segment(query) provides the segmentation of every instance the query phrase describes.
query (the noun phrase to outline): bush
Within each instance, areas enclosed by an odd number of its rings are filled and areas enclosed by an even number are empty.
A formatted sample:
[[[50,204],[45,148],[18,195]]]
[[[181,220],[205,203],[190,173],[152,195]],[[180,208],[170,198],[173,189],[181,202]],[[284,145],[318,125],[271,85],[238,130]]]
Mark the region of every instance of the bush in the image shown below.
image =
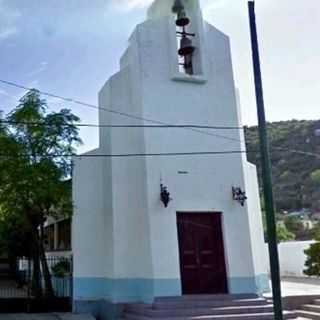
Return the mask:
[[[53,276],[60,278],[62,278],[70,275],[71,273],[71,264],[69,260],[63,258],[53,266],[51,268]]]
[[[316,185],[320,185],[320,169],[318,169],[314,171],[311,174],[311,178],[312,182],[316,184]]]
[[[306,259],[305,265],[306,269],[304,270],[304,274],[308,276],[315,276],[320,277],[320,242],[316,242],[316,243],[311,245],[310,248],[304,251],[307,256],[307,261]]]

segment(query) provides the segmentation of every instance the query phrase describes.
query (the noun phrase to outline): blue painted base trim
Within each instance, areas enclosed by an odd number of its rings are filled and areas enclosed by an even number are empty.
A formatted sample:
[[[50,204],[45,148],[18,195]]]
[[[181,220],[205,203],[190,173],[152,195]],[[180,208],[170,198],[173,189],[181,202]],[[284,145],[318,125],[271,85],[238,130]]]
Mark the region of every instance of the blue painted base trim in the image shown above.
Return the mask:
[[[269,278],[268,275],[259,275],[255,277],[237,277],[229,278],[229,287],[230,293],[234,294],[247,293],[256,293],[261,295],[262,293],[269,292],[270,290],[269,282]]]
[[[181,295],[181,286],[180,279],[118,279],[96,278],[74,278],[74,282],[73,286],[74,290],[74,300],[86,300],[107,299],[114,303],[139,302],[152,302],[155,296],[177,296]]]
[[[181,286],[180,279],[117,279],[95,278],[74,278],[74,292],[73,311],[76,313],[89,313],[100,320],[112,320],[119,319],[122,313],[124,304],[130,302],[153,302],[154,297],[161,296],[181,296]],[[254,293],[261,294],[270,290],[269,285],[269,280],[268,275],[261,275],[254,277],[244,277],[228,278],[230,294],[247,293]]]

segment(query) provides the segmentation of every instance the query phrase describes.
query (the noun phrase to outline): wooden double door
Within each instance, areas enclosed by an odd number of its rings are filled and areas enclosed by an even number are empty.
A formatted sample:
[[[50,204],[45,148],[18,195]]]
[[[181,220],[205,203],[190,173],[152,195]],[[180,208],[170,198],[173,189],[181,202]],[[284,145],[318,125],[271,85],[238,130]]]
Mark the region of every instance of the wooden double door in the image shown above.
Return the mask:
[[[180,264],[182,287],[183,294],[219,294],[228,293],[225,257],[224,250],[221,213],[184,213],[177,212],[177,219],[178,234],[180,258]]]

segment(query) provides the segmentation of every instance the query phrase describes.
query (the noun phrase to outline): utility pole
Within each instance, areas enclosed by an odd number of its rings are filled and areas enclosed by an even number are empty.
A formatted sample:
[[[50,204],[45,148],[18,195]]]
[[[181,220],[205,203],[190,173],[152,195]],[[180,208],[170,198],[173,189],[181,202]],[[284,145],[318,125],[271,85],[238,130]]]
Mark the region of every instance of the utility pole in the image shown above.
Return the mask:
[[[269,252],[272,287],[274,306],[275,320],[283,320],[280,276],[279,265],[278,245],[276,229],[275,209],[273,196],[272,183],[272,178],[270,156],[266,123],[264,102],[259,50],[257,31],[255,13],[255,1],[248,1],[250,23],[251,39],[254,74],[256,97],[257,109],[259,125],[260,149],[261,155],[262,175],[264,196],[266,215]]]

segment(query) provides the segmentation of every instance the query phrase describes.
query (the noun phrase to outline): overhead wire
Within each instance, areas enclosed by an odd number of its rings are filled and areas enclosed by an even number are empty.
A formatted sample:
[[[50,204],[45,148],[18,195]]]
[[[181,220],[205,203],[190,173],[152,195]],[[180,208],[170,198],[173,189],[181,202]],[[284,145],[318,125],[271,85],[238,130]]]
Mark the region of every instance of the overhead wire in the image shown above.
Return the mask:
[[[108,108],[104,106],[99,106],[78,100],[47,92],[38,89],[32,88],[10,81],[0,79],[0,83],[10,86],[18,88],[29,91],[35,89],[41,94],[50,97],[56,98],[67,102],[76,104],[84,106],[90,108],[98,110],[102,110],[111,113],[137,120],[151,123],[161,125],[172,125],[162,121],[141,117],[123,112],[118,111]],[[186,130],[190,130],[202,134],[212,136],[230,141],[234,141],[238,142],[238,139],[222,135],[204,131],[196,128],[185,128]]]
[[[166,125],[137,125],[129,124],[127,125],[123,124],[115,125],[97,124],[75,123],[65,123],[63,124],[58,124],[64,127],[72,126],[77,127],[83,127],[106,128],[156,128],[154,129],[161,128],[191,128],[211,129],[216,130],[237,130],[244,129],[241,127],[216,126],[199,125],[193,124]],[[0,123],[15,125],[41,126],[54,126],[54,123],[44,122],[15,121],[1,120],[0,118]]]
[[[98,106],[91,104],[78,100],[47,92],[41,90],[35,89],[41,94],[46,96],[56,98],[68,102],[73,103],[94,109],[101,110],[129,118],[147,122],[155,124],[153,125],[107,125],[101,124],[97,125],[93,124],[75,124],[75,126],[84,127],[98,127],[121,128],[181,128],[193,131],[198,133],[216,137],[219,138],[242,143],[246,143],[239,139],[226,136],[205,131],[198,129],[218,129],[229,130],[233,129],[237,130],[243,129],[243,127],[229,126],[213,126],[197,125],[189,124],[175,125],[152,119],[141,117],[107,108],[103,106]],[[271,147],[274,149],[285,151],[292,153],[300,154],[320,158],[320,155],[315,153],[278,147]],[[0,79],[0,83],[1,83],[18,88],[29,91],[33,89],[26,86],[9,81]],[[215,152],[211,153],[204,152],[199,154],[216,154]],[[182,153],[182,155],[195,154],[193,153]],[[236,151],[239,153],[246,153],[246,151]],[[105,155],[108,156],[123,156],[121,155]],[[35,123],[33,123],[28,123],[31,125],[39,125]],[[142,154],[135,154],[134,156],[142,156]],[[163,155],[161,154],[150,154],[153,155]],[[5,123],[5,120],[0,122]],[[70,156],[77,156],[75,155],[67,155]],[[169,154],[162,154],[165,155],[171,155]],[[232,150],[231,153],[235,153]],[[220,152],[217,154],[221,154]]]
[[[53,154],[41,155],[41,157],[46,158],[62,158],[66,157],[85,158],[112,158],[135,157],[145,157],[168,156],[182,156],[205,155],[213,155],[236,154],[241,154],[243,153],[254,152],[252,151],[233,150],[235,151],[223,151],[193,152],[189,152],[155,153],[137,153],[115,154],[80,154],[82,155],[74,154]],[[0,154],[0,157],[5,158],[12,158],[28,156],[30,154],[10,155]]]

